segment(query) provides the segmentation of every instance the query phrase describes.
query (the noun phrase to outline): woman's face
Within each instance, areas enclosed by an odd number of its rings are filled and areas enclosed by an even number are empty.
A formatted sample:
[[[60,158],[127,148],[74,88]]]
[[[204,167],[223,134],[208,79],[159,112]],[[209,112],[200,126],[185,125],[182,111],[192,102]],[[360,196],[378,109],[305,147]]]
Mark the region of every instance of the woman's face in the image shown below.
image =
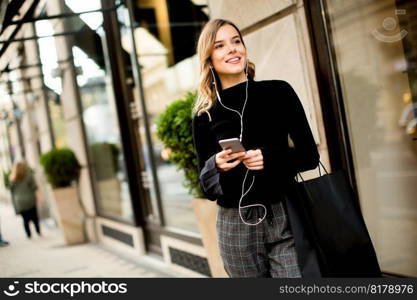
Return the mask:
[[[229,75],[237,75],[241,74],[244,70],[246,63],[246,50],[240,38],[239,34],[236,29],[232,26],[227,24],[228,25],[221,26],[216,35],[215,41],[211,55],[211,60],[214,68],[220,76]]]

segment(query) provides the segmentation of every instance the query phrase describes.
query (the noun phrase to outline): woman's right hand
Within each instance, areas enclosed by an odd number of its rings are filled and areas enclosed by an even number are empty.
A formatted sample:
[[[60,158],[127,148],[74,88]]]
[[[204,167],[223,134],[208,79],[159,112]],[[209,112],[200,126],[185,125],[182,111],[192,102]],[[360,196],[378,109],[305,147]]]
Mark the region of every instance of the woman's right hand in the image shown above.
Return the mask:
[[[216,165],[219,170],[223,172],[228,171],[233,168],[237,166],[242,160],[246,153],[247,152],[240,152],[232,153],[232,149],[226,149],[216,154],[215,159]],[[228,162],[232,160],[234,161],[230,162]]]

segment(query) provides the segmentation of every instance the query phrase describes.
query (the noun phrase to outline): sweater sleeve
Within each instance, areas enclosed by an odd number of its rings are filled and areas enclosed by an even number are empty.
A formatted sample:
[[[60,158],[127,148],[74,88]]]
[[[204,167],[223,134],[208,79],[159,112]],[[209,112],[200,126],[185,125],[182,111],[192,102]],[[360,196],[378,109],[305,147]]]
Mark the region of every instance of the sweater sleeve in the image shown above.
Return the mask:
[[[215,145],[215,140],[208,127],[208,119],[205,113],[201,116],[194,116],[192,125],[193,133],[193,140],[196,151],[198,166],[198,171],[201,190],[206,198],[215,201],[219,197],[223,195],[222,189],[220,183],[220,173],[217,168],[215,162],[215,156],[217,152]]]
[[[287,82],[282,81],[283,85],[281,93],[285,96],[286,104],[288,108],[287,112],[288,132],[290,137],[294,144],[294,148],[286,147],[286,149],[279,149],[272,147],[266,147],[261,150],[264,158],[264,165],[265,171],[283,171],[293,178],[297,173],[316,168],[319,162],[319,155],[316,144],[309,125],[302,105],[298,97],[292,87]]]

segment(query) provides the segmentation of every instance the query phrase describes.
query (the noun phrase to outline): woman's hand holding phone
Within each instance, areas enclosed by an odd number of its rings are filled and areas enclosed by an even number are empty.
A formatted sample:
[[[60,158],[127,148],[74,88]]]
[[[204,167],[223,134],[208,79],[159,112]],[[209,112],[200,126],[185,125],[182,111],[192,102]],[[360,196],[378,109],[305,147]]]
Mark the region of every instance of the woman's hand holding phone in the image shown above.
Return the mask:
[[[223,172],[228,171],[233,168],[237,166],[242,160],[243,158],[246,154],[246,152],[240,152],[232,153],[232,149],[226,149],[216,154],[215,159],[216,165],[219,170]]]
[[[247,151],[242,161],[246,167],[247,168],[251,170],[261,170],[264,168],[262,151],[259,149],[255,150],[251,150]]]

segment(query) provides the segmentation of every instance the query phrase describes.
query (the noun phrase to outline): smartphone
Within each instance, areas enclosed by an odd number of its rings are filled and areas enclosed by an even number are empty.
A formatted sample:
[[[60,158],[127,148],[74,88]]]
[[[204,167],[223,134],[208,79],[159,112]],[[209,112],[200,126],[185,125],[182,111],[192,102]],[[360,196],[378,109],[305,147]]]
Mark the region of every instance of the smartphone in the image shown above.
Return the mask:
[[[223,150],[230,148],[232,149],[232,153],[240,152],[244,152],[246,151],[245,149],[238,138],[230,138],[232,139],[227,139],[219,140],[219,143]]]

